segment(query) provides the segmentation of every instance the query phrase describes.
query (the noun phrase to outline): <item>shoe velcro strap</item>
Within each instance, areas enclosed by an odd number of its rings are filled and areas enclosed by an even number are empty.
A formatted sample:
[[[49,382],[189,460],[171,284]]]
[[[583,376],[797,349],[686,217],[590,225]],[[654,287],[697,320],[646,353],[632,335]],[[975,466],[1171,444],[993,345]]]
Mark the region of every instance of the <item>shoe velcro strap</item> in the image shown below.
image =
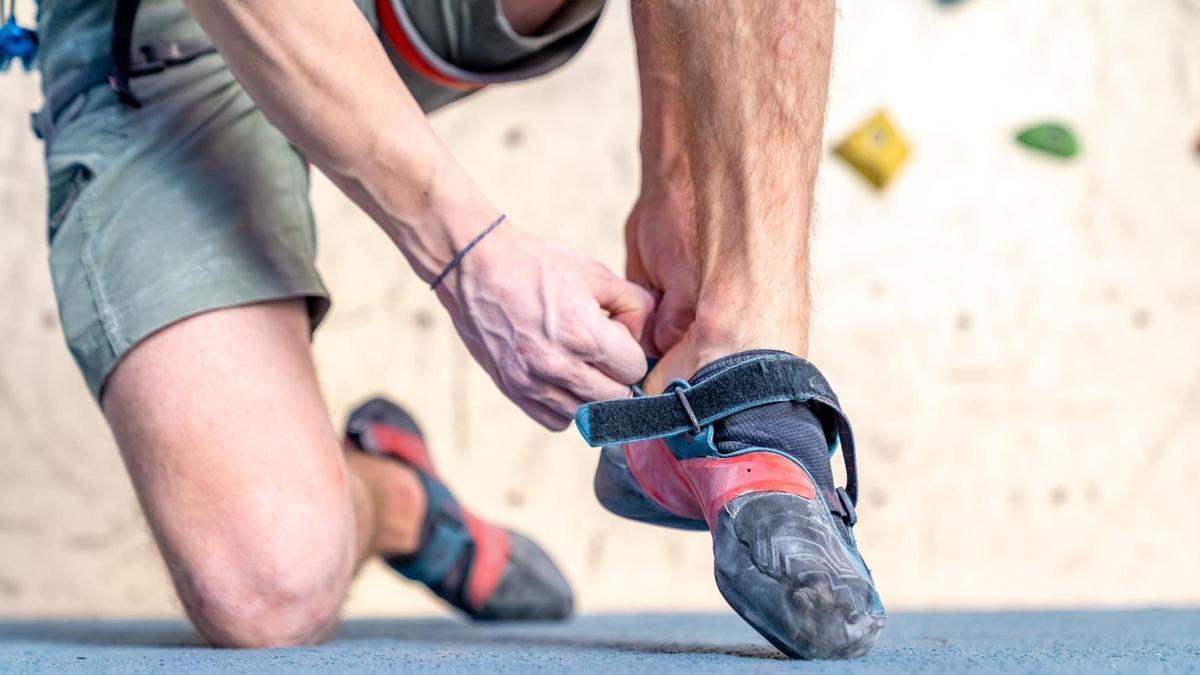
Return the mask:
[[[577,427],[590,446],[598,447],[668,436],[687,431],[696,432],[715,421],[753,407],[785,401],[806,402],[814,399],[838,409],[838,400],[826,380],[811,363],[793,356],[780,354],[764,356],[734,365],[695,384],[659,395],[590,403],[579,408],[576,417]]]
[[[669,436],[685,432],[700,433],[703,427],[723,418],[757,406],[788,401],[813,405],[834,422],[847,471],[846,491],[852,503],[857,501],[857,476],[853,439],[850,426],[830,385],[812,363],[788,354],[763,356],[734,365],[698,382],[660,395],[596,402],[580,406],[575,419],[577,427],[587,443],[594,447],[621,444]]]

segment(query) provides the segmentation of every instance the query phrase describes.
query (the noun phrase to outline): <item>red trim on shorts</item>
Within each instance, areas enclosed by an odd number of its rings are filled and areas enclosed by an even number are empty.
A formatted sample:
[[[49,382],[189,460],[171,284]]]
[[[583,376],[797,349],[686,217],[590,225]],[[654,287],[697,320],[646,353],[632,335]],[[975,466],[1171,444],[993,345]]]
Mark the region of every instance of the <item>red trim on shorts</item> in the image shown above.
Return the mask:
[[[459,90],[473,90],[483,88],[481,84],[462,81],[441,71],[418,50],[400,22],[391,0],[376,0],[376,8],[384,34],[401,58],[417,73],[438,84]]]

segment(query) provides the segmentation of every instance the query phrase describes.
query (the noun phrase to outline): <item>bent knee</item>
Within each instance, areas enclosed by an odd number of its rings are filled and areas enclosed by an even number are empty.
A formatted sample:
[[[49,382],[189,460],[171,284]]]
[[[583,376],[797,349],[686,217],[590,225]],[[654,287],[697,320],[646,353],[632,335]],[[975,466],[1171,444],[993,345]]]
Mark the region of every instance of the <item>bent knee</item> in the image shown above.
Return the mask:
[[[313,550],[306,553],[276,549],[210,556],[175,574],[179,596],[197,629],[215,646],[245,648],[291,646],[317,643],[327,638],[334,628],[352,569],[349,553],[332,555],[328,550]]]
[[[335,624],[344,593],[344,583],[339,583],[331,573],[323,578],[303,579],[284,567],[267,574],[244,575],[238,572],[216,572],[194,580],[193,589],[179,593],[189,615],[200,632],[215,646],[245,648],[291,646],[317,643],[328,637]]]

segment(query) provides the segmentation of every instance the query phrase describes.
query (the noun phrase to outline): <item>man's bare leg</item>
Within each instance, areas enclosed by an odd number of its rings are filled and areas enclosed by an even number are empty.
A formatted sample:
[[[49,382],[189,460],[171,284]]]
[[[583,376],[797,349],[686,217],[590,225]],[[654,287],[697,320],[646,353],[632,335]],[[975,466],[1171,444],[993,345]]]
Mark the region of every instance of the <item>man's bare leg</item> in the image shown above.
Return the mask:
[[[149,523],[188,615],[209,641],[218,646],[251,647],[313,643],[329,636],[354,570],[371,555],[405,563],[398,571],[410,573],[472,617],[561,619],[571,608],[571,590],[554,564],[534,542],[467,515],[442,486],[429,489],[439,495],[431,502],[425,486],[438,484],[436,477],[414,473],[425,464],[392,455],[387,441],[372,440],[371,453],[348,438],[354,449],[345,452],[331,425],[318,386],[308,342],[308,316],[298,299],[217,310],[176,322],[141,342],[123,359],[109,379],[102,404]],[[436,563],[454,555],[455,567],[439,572]],[[426,519],[426,510],[437,507],[438,518]]]
[[[808,347],[808,247],[813,187],[819,162],[834,20],[833,0],[782,0],[734,3],[717,0],[638,2],[646,21],[642,29],[678,73],[681,87],[679,106],[695,204],[697,296],[694,325],[650,376],[647,389],[658,390],[673,378],[686,378],[704,364],[724,355],[757,348],[779,349],[804,357]]]
[[[672,396],[601,403],[580,415],[580,428],[589,439],[604,445],[595,483],[600,502],[617,514],[647,522],[712,532],[716,585],[734,610],[783,652],[797,658],[851,658],[868,652],[887,618],[871,577],[853,540],[855,473],[847,461],[847,487],[835,487],[830,450],[839,446],[849,461],[853,448],[847,421],[823,376],[806,360],[808,324],[808,236],[813,187],[819,158],[834,14],[833,0],[726,2],[722,0],[636,0],[633,9],[643,87],[643,193],[627,227],[631,277],[663,294],[653,322],[653,349],[665,354],[643,385],[648,394],[661,392],[675,380],[684,380]],[[694,320],[689,318],[679,298],[694,298]],[[681,204],[695,204],[692,213],[680,216]],[[686,170],[677,169],[679,155],[686,155]]]
[[[554,14],[560,10],[567,0],[501,0],[502,12],[514,30],[521,35],[532,35],[549,20]]]
[[[301,300],[217,310],[180,321],[147,338],[125,357],[109,379],[102,405],[183,605],[200,631],[215,645],[249,647],[308,643],[322,640],[336,623],[337,613],[357,563],[377,550],[404,554],[416,547],[424,514],[424,493],[410,469],[381,459],[353,456],[348,469],[321,397],[309,349],[308,318]]]

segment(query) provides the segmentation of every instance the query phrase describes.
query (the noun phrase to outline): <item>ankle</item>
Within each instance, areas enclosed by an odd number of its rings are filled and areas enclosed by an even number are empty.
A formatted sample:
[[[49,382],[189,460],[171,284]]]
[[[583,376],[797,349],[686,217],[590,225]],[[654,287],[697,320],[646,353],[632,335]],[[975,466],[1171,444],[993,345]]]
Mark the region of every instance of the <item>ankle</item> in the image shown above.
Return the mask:
[[[378,549],[382,552],[393,554],[408,554],[417,550],[421,543],[427,505],[427,497],[423,483],[411,468],[388,462],[386,468],[387,477],[381,484],[383,488],[380,498],[381,511],[377,536]]]
[[[420,546],[427,506],[427,497],[424,485],[412,468],[387,459],[351,453],[347,458],[352,470],[357,473],[369,492],[374,511],[375,530],[371,539],[376,552],[388,555],[404,555],[412,553]]]
[[[643,390],[648,394],[661,393],[673,380],[688,380],[706,365],[724,357],[743,352],[761,349],[782,351],[804,358],[808,355],[807,330],[779,330],[780,326],[773,326],[771,330],[745,325],[752,322],[734,319],[714,321],[711,314],[704,321],[698,318],[685,335],[660,361],[643,382]]]
[[[694,333],[695,350],[706,360],[699,365],[723,356],[753,349],[775,349],[805,357],[808,349],[808,321],[810,304],[806,286],[784,284],[772,291],[758,287],[753,290],[730,289],[724,292],[716,286],[702,290],[696,306],[695,319],[690,332]]]
[[[803,358],[807,356],[808,346],[807,311],[798,311],[785,315],[757,311],[751,307],[723,313],[697,311],[697,319],[691,329],[691,343],[696,369],[720,358],[745,351],[764,349],[784,351]]]

